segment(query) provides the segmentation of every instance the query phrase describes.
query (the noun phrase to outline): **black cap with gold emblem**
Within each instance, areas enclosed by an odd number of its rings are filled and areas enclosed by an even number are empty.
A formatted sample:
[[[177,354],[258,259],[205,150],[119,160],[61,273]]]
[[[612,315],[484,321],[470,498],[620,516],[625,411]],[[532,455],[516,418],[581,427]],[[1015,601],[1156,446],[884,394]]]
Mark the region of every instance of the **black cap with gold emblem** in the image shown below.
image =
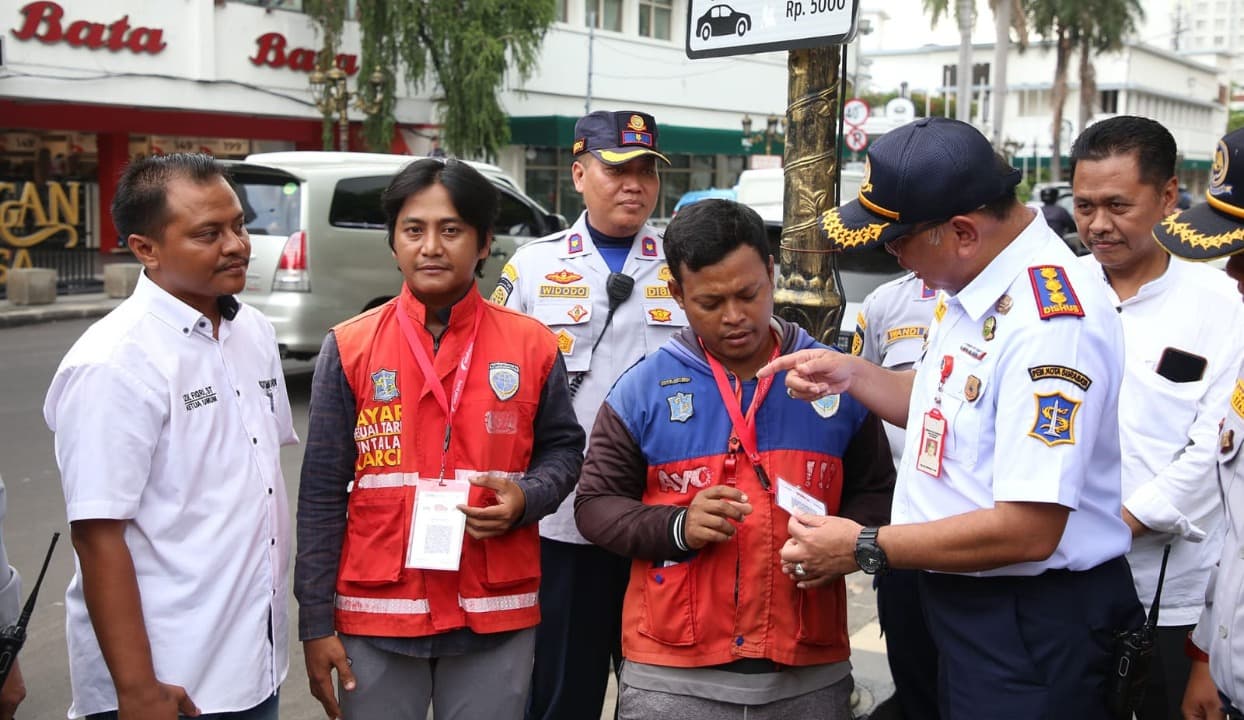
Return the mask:
[[[1154,227],[1154,237],[1171,254],[1188,259],[1205,261],[1244,251],[1244,128],[1224,136],[1217,145],[1211,171],[1211,183],[1206,195],[1206,202],[1167,217]]]
[[[636,111],[594,111],[577,120],[572,153],[576,157],[588,151],[605,163],[611,165],[620,165],[643,155],[653,155],[669,164],[668,158],[658,150],[658,129],[654,118],[649,114]]]

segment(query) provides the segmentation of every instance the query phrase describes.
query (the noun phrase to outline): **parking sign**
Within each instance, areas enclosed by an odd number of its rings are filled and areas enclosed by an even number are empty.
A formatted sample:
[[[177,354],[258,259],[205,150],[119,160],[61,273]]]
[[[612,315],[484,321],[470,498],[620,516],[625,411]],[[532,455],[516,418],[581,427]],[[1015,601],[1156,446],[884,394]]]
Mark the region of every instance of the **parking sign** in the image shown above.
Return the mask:
[[[689,58],[695,59],[824,46],[849,42],[856,34],[859,0],[719,0],[688,0],[686,53]]]
[[[861,128],[856,127],[848,129],[845,135],[845,141],[848,148],[855,152],[863,151],[868,142],[868,134]]]
[[[866,122],[870,115],[870,109],[866,101],[858,98],[854,98],[847,101],[843,107],[843,117],[846,124],[854,128],[861,126]]]

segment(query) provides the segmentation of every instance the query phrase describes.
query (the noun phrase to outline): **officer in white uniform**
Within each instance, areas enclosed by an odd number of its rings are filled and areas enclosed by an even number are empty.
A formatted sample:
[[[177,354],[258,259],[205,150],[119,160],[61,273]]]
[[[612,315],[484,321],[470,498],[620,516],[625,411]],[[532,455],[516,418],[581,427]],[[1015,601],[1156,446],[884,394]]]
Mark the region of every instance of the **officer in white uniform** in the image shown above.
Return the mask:
[[[1124,555],[1131,535],[1121,516],[1117,397],[1122,374],[1120,323],[1102,288],[1041,219],[1014,199],[1020,172],[1004,163],[977,129],[952,119],[924,118],[889,132],[869,148],[866,175],[857,200],[826,212],[821,226],[839,250],[883,244],[939,294],[925,352],[914,373],[894,373],[848,355],[808,351],[779,359],[761,374],[788,368],[787,389],[805,399],[848,391],[881,416],[908,428],[890,526],[866,529],[844,518],[797,515],[802,540],[781,550],[785,569],[814,577],[854,571],[883,572],[888,566],[923,569],[919,588],[939,655],[939,714],[947,720],[986,718],[1105,718],[1112,631],[1137,628],[1144,621]]]
[[[567,366],[577,419],[589,433],[608,390],[623,372],[687,324],[686,317],[671,295],[666,282],[672,277],[664,258],[660,232],[646,223],[660,195],[656,161],[669,162],[658,150],[658,126],[649,114],[630,111],[596,111],[578,120],[575,130],[573,178],[587,208],[570,229],[526,244],[504,268],[491,299],[536,317],[554,332]],[[629,561],[588,543],[575,527],[573,491],[558,510],[540,521],[542,557],[541,609],[528,720],[600,717],[611,659],[620,664],[621,607],[629,573]]]
[[[1219,427],[1244,349],[1244,332],[1224,332],[1224,328],[1244,329],[1244,311],[1231,282],[1220,269],[1174,259],[1153,241],[1153,226],[1177,209],[1176,142],[1168,130],[1149,118],[1121,115],[1094,123],[1077,138],[1071,151],[1075,215],[1082,244],[1093,253],[1080,259],[1100,279],[1124,326],[1125,370],[1119,401],[1124,517],[1134,536],[1128,558],[1139,598],[1148,611],[1154,599],[1165,546],[1171,547],[1162,590],[1155,654],[1138,720],[1181,718],[1180,709],[1191,664],[1184,650],[1187,635],[1201,614],[1209,575],[1222,550],[1222,509],[1216,481]]]
[[[894,696],[876,707],[870,717],[937,720],[937,685],[938,663],[937,650],[926,625],[918,584],[919,570],[894,570],[875,576],[879,622],[887,644],[887,658],[895,688]],[[857,317],[851,352],[878,366],[893,370],[910,370],[921,356],[938,293],[911,273],[878,286],[867,296]],[[890,445],[895,467],[899,468],[905,441],[905,430],[886,421],[883,425]]]
[[[1244,720],[1244,607],[1244,453],[1239,452],[1244,439],[1244,367],[1239,368],[1219,432],[1216,451],[1218,485],[1225,512],[1225,537],[1218,567],[1210,581],[1204,610],[1185,647],[1193,662],[1182,707],[1185,717]],[[1238,279],[1244,271],[1244,190],[1244,130],[1237,130],[1221,139],[1216,150],[1206,202],[1163,219],[1154,229],[1154,236],[1167,251],[1179,257],[1203,261],[1230,255],[1227,273]],[[1239,336],[1244,330],[1240,325],[1219,327],[1219,333]],[[1244,281],[1239,288],[1244,295]]]

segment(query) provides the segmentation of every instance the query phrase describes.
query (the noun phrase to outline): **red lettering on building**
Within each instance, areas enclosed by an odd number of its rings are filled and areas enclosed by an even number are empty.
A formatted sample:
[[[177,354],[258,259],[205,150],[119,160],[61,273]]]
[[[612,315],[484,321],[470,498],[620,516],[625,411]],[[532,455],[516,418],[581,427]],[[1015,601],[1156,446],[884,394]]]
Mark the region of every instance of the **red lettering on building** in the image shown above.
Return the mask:
[[[259,36],[256,40],[256,53],[248,59],[256,66],[266,66],[274,68],[288,68],[295,71],[310,73],[316,69],[317,51],[309,48],[289,47],[289,43],[283,34],[278,32],[270,32]],[[358,69],[357,55],[342,53],[336,56],[335,65],[349,76],[357,75]]]
[[[137,54],[145,53],[158,54],[168,45],[163,40],[163,30],[159,28],[131,27],[127,15],[107,25],[85,20],[75,20],[64,26],[64,9],[58,4],[49,0],[41,0],[27,4],[21,10],[23,19],[21,27],[10,30],[17,39],[25,41],[33,39],[49,45],[63,42],[73,47],[85,47],[92,50],[105,49],[115,52],[125,49]]]

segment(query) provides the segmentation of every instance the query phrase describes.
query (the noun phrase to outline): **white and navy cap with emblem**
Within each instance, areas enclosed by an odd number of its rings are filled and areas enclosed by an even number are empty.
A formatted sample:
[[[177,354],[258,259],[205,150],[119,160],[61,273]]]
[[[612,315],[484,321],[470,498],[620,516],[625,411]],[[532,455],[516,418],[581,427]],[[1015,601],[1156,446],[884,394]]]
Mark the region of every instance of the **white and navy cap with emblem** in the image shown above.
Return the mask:
[[[1200,261],[1209,260],[1244,251],[1244,128],[1225,135],[1218,143],[1211,168],[1211,182],[1206,194],[1206,202],[1169,216],[1155,226],[1153,233],[1158,243],[1174,256]]]

